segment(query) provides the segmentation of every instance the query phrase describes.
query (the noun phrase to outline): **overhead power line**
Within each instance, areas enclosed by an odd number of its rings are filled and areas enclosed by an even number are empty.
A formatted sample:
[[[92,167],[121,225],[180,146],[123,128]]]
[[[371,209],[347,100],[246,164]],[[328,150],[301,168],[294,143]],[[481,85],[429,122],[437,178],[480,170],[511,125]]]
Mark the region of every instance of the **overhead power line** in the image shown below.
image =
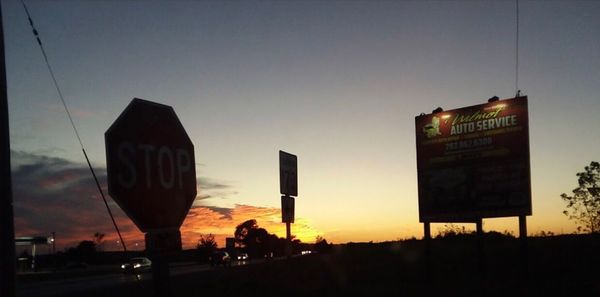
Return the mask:
[[[24,0],[20,0],[27,15],[28,20],[41,51],[45,62],[53,81],[53,82],[65,111],[71,125],[74,133],[80,145],[82,151],[95,182],[98,190],[103,200],[110,217],[121,242],[124,251],[127,251],[126,246],[108,203],[97,177],[86,152],[82,141],[72,117],[54,73],[43,45],[38,32],[33,22],[32,18]]]

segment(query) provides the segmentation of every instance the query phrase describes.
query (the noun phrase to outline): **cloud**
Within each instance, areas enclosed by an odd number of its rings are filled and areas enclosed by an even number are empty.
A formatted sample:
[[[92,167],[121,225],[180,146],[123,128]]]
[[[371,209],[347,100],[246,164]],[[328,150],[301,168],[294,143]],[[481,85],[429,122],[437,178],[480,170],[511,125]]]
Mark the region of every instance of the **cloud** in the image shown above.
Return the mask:
[[[56,232],[57,250],[76,245],[83,240],[91,240],[94,233],[99,232],[106,234],[103,246],[105,250],[120,250],[120,243],[105,206],[88,169],[87,165],[73,162],[65,159],[17,151],[12,151],[12,174],[16,236],[30,236],[34,235],[49,236],[52,232]],[[199,194],[181,227],[182,239],[185,249],[194,247],[201,234],[214,234],[220,246],[224,245],[225,237],[231,237],[237,225],[249,219],[256,219],[260,226],[280,236],[285,235],[285,226],[280,221],[280,208],[254,206],[237,204],[233,207],[226,207],[201,205],[201,202],[219,195],[224,196],[220,191],[225,189],[235,194],[231,186],[202,177],[197,180],[204,194]],[[107,194],[106,197],[128,249],[144,249],[144,235]],[[310,222],[298,217],[293,229],[302,241],[312,241],[319,233],[311,227]],[[106,168],[95,168],[100,183],[106,194]]]
[[[206,177],[198,177],[197,179],[198,195],[193,203],[193,207],[205,206],[209,204],[215,204],[213,203],[206,203],[205,199],[206,200],[213,199],[222,200],[226,200],[237,194],[237,193],[232,186],[226,183],[217,181]]]
[[[214,234],[219,246],[224,246],[226,237],[233,237],[234,232],[237,225],[251,219],[255,219],[260,227],[267,229],[270,232],[284,238],[286,232],[285,225],[281,221],[281,210],[278,208],[236,204],[233,208],[213,207],[198,207],[191,209],[181,228],[182,238],[184,242],[184,246],[193,247],[197,242],[201,235]],[[296,218],[296,222],[293,226],[293,234],[302,241],[307,242],[314,241],[317,235],[323,235],[313,228],[309,220],[302,218]]]
[[[204,177],[200,177],[196,179],[198,184],[202,189],[211,190],[220,190],[227,189],[231,188],[231,186],[223,183],[217,182],[211,179]]]
[[[232,214],[233,210],[231,208],[227,208],[211,206],[209,206],[205,207],[213,211],[222,215],[221,219],[222,218],[231,220],[232,218]]]
[[[114,232],[108,214],[87,166],[71,162],[65,159],[12,151],[12,178],[16,236],[47,235],[56,231],[58,247],[75,245],[79,241],[92,238],[93,233],[100,232],[108,234]],[[124,233],[136,229],[120,209],[113,208],[115,217]],[[102,168],[97,168],[96,173],[101,184],[106,184],[106,171]]]

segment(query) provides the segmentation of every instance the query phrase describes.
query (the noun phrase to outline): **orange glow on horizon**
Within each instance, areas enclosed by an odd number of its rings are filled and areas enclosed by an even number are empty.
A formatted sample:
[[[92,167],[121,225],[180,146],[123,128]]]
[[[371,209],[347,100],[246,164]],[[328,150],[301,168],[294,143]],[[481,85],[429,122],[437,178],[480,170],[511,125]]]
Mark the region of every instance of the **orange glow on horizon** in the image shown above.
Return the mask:
[[[225,247],[225,238],[233,236],[236,226],[245,221],[252,219],[257,221],[258,226],[279,237],[285,237],[286,232],[285,224],[281,222],[281,212],[279,208],[248,206],[250,205],[237,205],[233,208],[224,210],[229,213],[223,213],[204,206],[191,209],[180,229],[183,249],[192,249],[196,247],[201,235],[213,234],[219,248]],[[141,250],[145,249],[144,234],[135,226],[131,220],[121,217],[117,221],[128,250]],[[292,235],[304,242],[314,242],[316,237],[323,234],[311,226],[310,220],[303,218],[296,218],[296,222],[292,226]],[[83,240],[92,240],[87,228],[79,232],[74,232],[61,238],[58,242],[67,247],[73,247]],[[123,249],[116,233],[112,232],[106,235],[100,248],[106,251]]]

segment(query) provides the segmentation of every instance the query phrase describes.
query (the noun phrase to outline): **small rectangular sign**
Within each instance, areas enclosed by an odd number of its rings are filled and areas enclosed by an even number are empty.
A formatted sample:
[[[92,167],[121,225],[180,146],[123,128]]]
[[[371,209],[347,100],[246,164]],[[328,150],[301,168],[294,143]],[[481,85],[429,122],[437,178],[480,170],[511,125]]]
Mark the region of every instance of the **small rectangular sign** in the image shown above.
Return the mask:
[[[146,251],[151,252],[173,252],[182,250],[181,234],[178,229],[165,229],[167,230],[152,231],[145,233],[145,239]]]
[[[282,218],[282,222],[287,223],[294,223],[295,217],[295,202],[293,197],[286,196],[282,196],[281,199]]]
[[[472,222],[480,218],[527,215],[531,215],[531,195],[527,96],[510,99],[500,100],[478,105],[419,116],[415,117],[416,134],[419,205],[420,222]]]
[[[227,237],[226,240],[226,244],[225,248],[228,250],[232,250],[235,249],[235,238],[231,237]]]
[[[294,196],[298,196],[297,167],[297,156],[283,151],[279,151],[280,178],[280,193],[286,195]]]

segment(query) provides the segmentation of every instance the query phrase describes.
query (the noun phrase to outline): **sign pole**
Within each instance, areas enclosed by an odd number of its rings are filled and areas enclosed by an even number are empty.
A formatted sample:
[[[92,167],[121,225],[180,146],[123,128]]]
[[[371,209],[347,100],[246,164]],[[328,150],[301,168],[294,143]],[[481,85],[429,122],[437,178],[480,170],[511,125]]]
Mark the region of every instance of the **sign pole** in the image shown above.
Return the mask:
[[[279,155],[280,192],[283,196],[281,197],[282,221],[286,223],[286,257],[290,260],[292,252],[292,246],[291,223],[293,223],[295,218],[295,201],[293,196],[298,197],[297,164],[297,156],[280,150]]]
[[[167,255],[168,257],[169,252],[181,250],[181,237],[179,229],[167,229],[165,230],[156,230],[145,233],[146,250],[151,255],[152,261],[152,277],[155,294],[156,297],[162,297],[171,296],[170,277],[170,270]]]
[[[1,262],[3,267],[0,270],[0,296],[12,297],[15,296],[15,285],[16,269],[15,246],[12,191],[11,178],[10,149],[10,143],[7,90],[5,60],[5,55],[2,19],[2,12],[0,6],[0,38],[0,69],[0,128],[1,131],[0,158],[0,256]]]
[[[427,282],[430,279],[432,275],[431,266],[431,237],[430,226],[430,222],[424,222],[424,230],[425,252],[425,274]]]
[[[287,250],[286,255],[288,259],[291,258],[292,251],[291,236],[291,224],[290,222],[286,222],[286,234]]]
[[[480,217],[476,222],[476,229],[477,243],[478,265],[478,271],[480,274],[482,277],[485,270],[484,247],[483,232],[483,227],[482,220]]]
[[[166,297],[171,295],[170,284],[170,276],[169,265],[163,252],[152,252],[152,277],[155,297]]]
[[[522,272],[524,275],[523,279],[527,278],[528,272],[528,251],[527,228],[526,215],[520,215],[519,218],[519,234],[520,246],[521,260]]]
[[[288,259],[291,257],[292,249],[291,238],[292,240],[291,229],[291,225],[294,221],[294,198],[287,195],[282,196],[282,204],[281,202],[282,208],[282,220],[286,225],[286,235],[285,254]]]

